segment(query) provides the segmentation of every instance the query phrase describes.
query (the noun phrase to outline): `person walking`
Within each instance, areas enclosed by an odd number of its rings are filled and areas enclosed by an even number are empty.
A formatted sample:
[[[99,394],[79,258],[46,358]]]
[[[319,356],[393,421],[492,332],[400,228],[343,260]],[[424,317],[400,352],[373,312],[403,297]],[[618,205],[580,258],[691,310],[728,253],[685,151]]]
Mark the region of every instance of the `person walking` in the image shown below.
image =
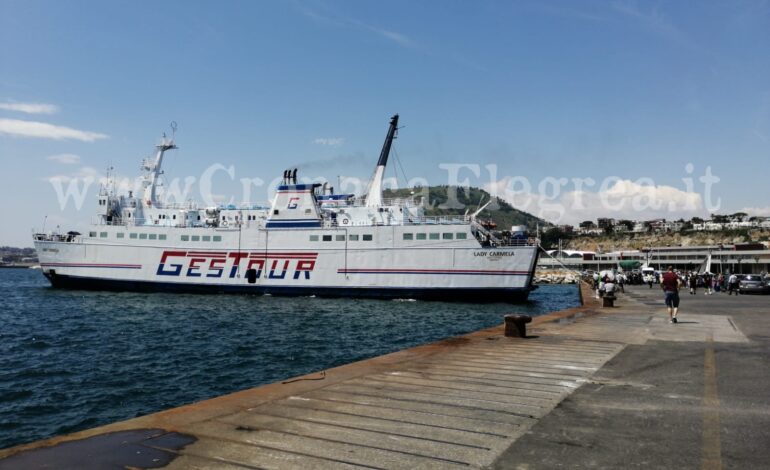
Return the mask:
[[[728,279],[728,295],[732,295],[733,293],[734,291],[736,296],[739,294],[738,289],[738,278],[733,272]]]
[[[696,294],[697,284],[697,275],[693,273],[691,273],[689,279],[689,285],[690,291],[689,291],[691,295],[695,295]]]
[[[599,274],[598,272],[595,272],[592,277],[593,281],[593,286],[595,291],[595,295],[596,299],[600,299],[600,287],[599,283],[600,279]]]
[[[667,272],[663,274],[661,281],[661,287],[664,293],[665,301],[668,311],[670,323],[677,323],[677,315],[680,301],[679,296],[679,290],[682,283],[680,277],[673,271],[673,266],[669,266]]]
[[[710,295],[713,293],[712,288],[712,278],[711,274],[707,272],[707,273],[704,274],[704,287],[705,291],[704,295]]]

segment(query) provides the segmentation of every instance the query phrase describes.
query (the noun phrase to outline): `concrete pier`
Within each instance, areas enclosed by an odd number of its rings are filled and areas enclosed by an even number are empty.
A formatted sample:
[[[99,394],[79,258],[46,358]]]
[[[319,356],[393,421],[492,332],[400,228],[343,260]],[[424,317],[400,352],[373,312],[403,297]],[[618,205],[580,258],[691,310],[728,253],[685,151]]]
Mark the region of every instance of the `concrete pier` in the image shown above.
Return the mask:
[[[612,309],[603,309],[587,290],[583,292],[585,306],[532,319],[525,338],[505,337],[501,326],[158,413],[0,451],[0,468],[193,468],[198,469],[287,468],[616,468],[634,466],[666,468],[766,468],[770,452],[765,447],[770,421],[770,374],[766,373],[770,355],[770,297],[682,296],[679,324],[669,324],[659,289],[627,287]]]

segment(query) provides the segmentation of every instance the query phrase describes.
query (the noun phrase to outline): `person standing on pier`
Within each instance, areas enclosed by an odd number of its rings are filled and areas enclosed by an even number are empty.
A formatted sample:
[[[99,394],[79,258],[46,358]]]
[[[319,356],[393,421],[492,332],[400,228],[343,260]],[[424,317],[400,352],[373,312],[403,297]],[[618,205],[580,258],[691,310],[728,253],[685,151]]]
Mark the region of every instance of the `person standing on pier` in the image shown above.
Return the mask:
[[[681,286],[681,280],[677,274],[673,271],[673,266],[669,266],[667,272],[663,274],[661,281],[661,287],[664,292],[665,302],[668,309],[669,319],[670,323],[677,323],[677,316],[679,305],[679,290]]]
[[[738,287],[738,278],[733,272],[728,279],[728,295],[732,295],[733,293],[734,291],[736,296],[739,294]]]

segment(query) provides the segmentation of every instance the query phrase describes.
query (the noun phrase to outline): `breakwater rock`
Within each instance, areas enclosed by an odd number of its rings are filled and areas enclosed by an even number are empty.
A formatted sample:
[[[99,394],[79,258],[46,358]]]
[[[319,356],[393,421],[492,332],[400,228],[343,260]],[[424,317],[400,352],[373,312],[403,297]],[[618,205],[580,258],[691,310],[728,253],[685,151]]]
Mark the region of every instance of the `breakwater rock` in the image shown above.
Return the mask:
[[[581,279],[578,273],[572,271],[562,270],[536,270],[534,282],[537,284],[575,284]]]

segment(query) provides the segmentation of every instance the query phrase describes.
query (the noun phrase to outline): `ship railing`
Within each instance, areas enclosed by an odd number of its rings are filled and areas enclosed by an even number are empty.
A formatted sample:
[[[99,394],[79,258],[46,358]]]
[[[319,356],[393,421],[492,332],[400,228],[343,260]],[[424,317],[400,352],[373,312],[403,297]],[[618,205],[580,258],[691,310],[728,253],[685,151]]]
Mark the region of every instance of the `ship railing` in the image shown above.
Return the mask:
[[[33,239],[36,241],[59,242],[65,242],[70,243],[75,241],[77,236],[81,234],[73,232],[73,233],[62,234],[58,233],[37,233],[33,234]]]
[[[381,203],[381,207],[393,206],[398,207],[419,207],[421,204],[410,197],[411,198],[390,198],[382,199]],[[346,205],[354,207],[361,207],[366,206],[367,198],[363,196],[352,198],[352,202],[348,202],[349,200],[337,201],[342,205]],[[325,204],[328,201],[318,201]]]
[[[192,221],[195,223],[187,223],[186,219],[182,218],[174,220],[175,219],[158,219],[136,218],[114,218],[113,220],[109,221],[104,220],[101,216],[96,216],[91,219],[91,225],[98,226],[115,226],[128,227],[141,226],[164,227],[196,227],[206,225],[199,221]]]
[[[188,201],[181,203],[167,203],[163,202],[154,204],[154,207],[160,209],[185,210],[196,210],[200,208],[197,203],[193,201]]]
[[[447,216],[422,216],[418,217],[408,216],[404,217],[403,224],[406,225],[439,225],[462,224],[468,224],[471,220],[469,216],[455,216],[449,215]]]
[[[352,220],[348,219],[341,221],[338,219],[325,218],[322,225],[327,228],[357,226],[380,226],[384,225],[391,226],[408,226],[431,225],[466,225],[470,223],[470,218],[466,216],[434,216],[412,217],[407,216],[402,219],[394,219],[390,221],[383,221],[366,219]]]
[[[479,239],[479,241],[483,246],[492,248],[497,247],[519,247],[538,246],[538,240],[532,236],[528,238],[511,238]]]
[[[272,205],[265,203],[244,202],[237,204],[221,204],[215,207],[219,210],[261,210],[266,211],[270,209]]]

